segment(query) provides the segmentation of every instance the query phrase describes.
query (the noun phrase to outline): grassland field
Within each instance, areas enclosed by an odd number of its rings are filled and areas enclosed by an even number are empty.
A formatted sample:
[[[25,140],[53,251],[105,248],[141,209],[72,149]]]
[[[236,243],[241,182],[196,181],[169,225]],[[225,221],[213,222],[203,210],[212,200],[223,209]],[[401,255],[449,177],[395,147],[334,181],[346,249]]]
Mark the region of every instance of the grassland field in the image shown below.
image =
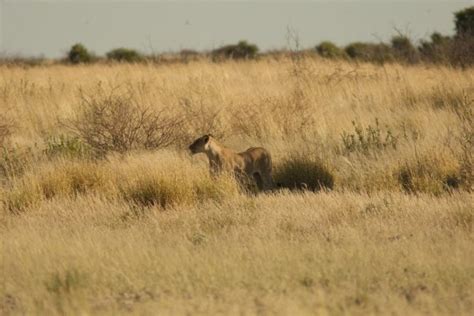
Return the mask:
[[[431,65],[369,64],[292,56],[257,60],[213,62],[202,60],[179,65],[134,64],[50,65],[31,67],[0,65],[0,315],[306,315],[472,315],[474,308],[474,201],[473,196],[474,70]],[[190,156],[186,149],[192,139],[210,132],[224,144],[240,152],[251,146],[263,146],[273,154],[275,180],[284,186],[269,193],[257,193],[253,188],[243,189],[230,176],[210,177],[205,155]]]

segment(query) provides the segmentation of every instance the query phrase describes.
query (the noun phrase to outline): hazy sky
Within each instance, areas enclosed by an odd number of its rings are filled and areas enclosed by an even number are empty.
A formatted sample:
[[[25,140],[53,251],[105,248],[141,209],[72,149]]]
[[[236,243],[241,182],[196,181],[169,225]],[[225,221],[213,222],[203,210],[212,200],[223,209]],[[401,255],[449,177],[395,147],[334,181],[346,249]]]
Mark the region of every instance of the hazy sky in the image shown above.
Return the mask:
[[[265,0],[243,1],[159,1],[80,1],[42,1],[0,0],[0,53],[12,55],[58,57],[64,55],[70,46],[79,41],[100,55],[115,47],[131,47],[146,53],[170,51],[176,51],[184,48],[206,50],[243,39],[256,43],[263,50],[286,47],[289,27],[297,33],[302,47],[311,47],[323,40],[330,40],[342,45],[355,41],[386,41],[395,33],[394,28],[398,28],[416,40],[427,37],[435,30],[448,35],[454,32],[453,12],[474,4],[474,0],[451,0],[447,1],[431,0],[415,0],[409,1],[395,0],[309,1],[273,1]]]

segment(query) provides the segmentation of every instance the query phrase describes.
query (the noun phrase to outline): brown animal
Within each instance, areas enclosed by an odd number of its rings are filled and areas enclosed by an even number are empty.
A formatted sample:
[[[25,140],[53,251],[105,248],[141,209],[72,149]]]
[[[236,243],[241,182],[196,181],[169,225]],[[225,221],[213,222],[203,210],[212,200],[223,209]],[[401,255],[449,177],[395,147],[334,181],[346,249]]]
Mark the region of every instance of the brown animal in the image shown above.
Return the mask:
[[[243,152],[238,153],[233,150],[222,145],[211,135],[204,135],[193,142],[189,147],[192,154],[205,153],[209,160],[210,172],[214,175],[224,172],[233,172],[237,179],[242,180],[246,178],[254,179],[259,189],[264,191],[273,189],[272,170],[272,161],[270,153],[265,149],[261,147],[252,147]]]

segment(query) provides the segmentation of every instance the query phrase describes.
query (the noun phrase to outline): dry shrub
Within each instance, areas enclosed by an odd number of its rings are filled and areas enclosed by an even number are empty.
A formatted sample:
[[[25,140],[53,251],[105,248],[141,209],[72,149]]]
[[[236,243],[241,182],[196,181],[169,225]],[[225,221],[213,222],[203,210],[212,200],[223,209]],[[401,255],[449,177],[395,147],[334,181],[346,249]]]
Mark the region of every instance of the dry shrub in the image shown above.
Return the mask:
[[[223,108],[216,108],[210,103],[200,94],[194,94],[196,95],[187,96],[179,100],[179,103],[184,112],[185,122],[188,132],[186,141],[191,141],[198,135],[212,134],[215,137],[219,139],[225,139],[229,134],[228,126],[225,125],[223,121]]]
[[[455,86],[444,83],[436,86],[427,91],[423,92],[418,90],[414,87],[408,85],[402,88],[400,97],[402,105],[415,109],[420,107],[420,105],[424,104],[428,105],[437,110],[446,109],[456,109],[463,106],[465,102],[466,96],[472,94],[474,90],[471,85],[461,86]]]
[[[55,161],[52,163],[41,166],[13,182],[10,188],[4,192],[2,200],[7,209],[13,213],[18,213],[36,205],[41,201],[58,197],[63,198],[92,193],[105,195],[114,196],[113,185],[113,180],[107,170],[97,163],[81,161]]]
[[[126,201],[135,205],[147,207],[150,206],[158,206],[162,208],[172,207],[178,205],[190,205],[208,200],[214,200],[218,201],[237,194],[239,190],[237,184],[231,177],[223,176],[215,178],[211,178],[209,174],[200,169],[198,172],[190,170],[180,170],[176,169],[167,172],[163,170],[145,173],[141,173],[134,179],[130,179],[121,181],[120,190],[122,196]]]
[[[274,174],[274,180],[281,187],[290,189],[318,191],[322,189],[333,189],[334,185],[334,177],[332,173],[329,169],[326,163],[319,159],[301,155],[302,156],[295,156],[284,159],[282,163],[276,166]]]
[[[113,92],[106,94],[99,88],[98,94],[91,96],[81,95],[81,109],[76,118],[66,124],[82,141],[92,148],[99,154],[104,154],[108,152],[117,152],[122,153],[134,149],[154,149],[167,147],[177,142],[182,136],[183,118],[174,114],[168,109],[154,110],[151,106],[138,103],[131,92],[119,94]]]
[[[179,181],[179,179],[164,176],[144,176],[133,181],[122,187],[121,191],[124,199],[129,202],[141,206],[160,206],[164,208],[168,206],[173,206],[179,204],[190,204],[195,198],[192,186],[188,183]]]
[[[441,85],[434,88],[432,93],[427,96],[428,102],[430,104],[436,109],[448,108],[455,109],[461,107],[465,104],[466,98],[467,93],[474,92],[474,88],[469,88],[465,90],[459,89],[454,89],[452,86],[450,87],[443,85]]]
[[[386,152],[376,156],[368,156],[363,153],[357,153],[353,154],[349,157],[342,156],[335,159],[335,166],[338,189],[347,192],[351,191],[361,193],[373,193],[381,191],[399,191],[399,183],[397,178],[393,176],[394,172],[393,162],[389,158],[394,154],[390,152]],[[385,163],[380,163],[380,161],[385,160]]]
[[[48,199],[58,196],[65,197],[73,197],[81,194],[96,193],[106,194],[112,190],[112,180],[106,169],[101,165],[95,162],[73,161],[66,162],[57,162],[52,166],[48,166],[41,171],[37,180],[43,196]]]
[[[156,164],[158,158],[144,155],[143,158],[123,157],[117,160],[110,156],[110,161],[98,160],[94,161],[84,160],[58,159],[50,161],[25,174],[20,178],[11,182],[9,187],[2,194],[2,200],[8,210],[13,213],[18,213],[32,207],[45,200],[70,198],[74,199],[79,196],[92,195],[111,200],[122,199],[135,206],[157,206],[163,208],[167,208],[179,205],[190,205],[209,200],[219,201],[239,194],[239,187],[236,181],[231,177],[226,175],[214,178],[210,176],[208,170],[191,165],[188,160],[164,155],[158,157],[160,164]]]
[[[232,109],[233,112],[232,129],[243,135],[260,139],[267,139],[277,136],[285,136],[297,134],[301,135],[305,131],[309,131],[314,124],[314,119],[310,103],[306,98],[306,96],[294,90],[290,95],[282,97],[267,97],[257,100],[255,103],[243,104]]]
[[[40,201],[42,197],[39,187],[36,183],[19,183],[9,190],[5,190],[1,196],[1,201],[5,209],[9,211],[12,214],[18,214],[28,209],[37,205]]]
[[[21,175],[29,164],[31,149],[20,149],[13,147],[2,147],[0,155],[0,176],[5,179],[10,180],[15,178]]]
[[[461,183],[459,172],[459,168],[454,161],[441,157],[433,153],[430,155],[426,154],[413,160],[405,162],[397,171],[397,177],[401,187],[405,191],[409,193],[428,193],[436,195],[442,194],[444,192],[459,188]]]

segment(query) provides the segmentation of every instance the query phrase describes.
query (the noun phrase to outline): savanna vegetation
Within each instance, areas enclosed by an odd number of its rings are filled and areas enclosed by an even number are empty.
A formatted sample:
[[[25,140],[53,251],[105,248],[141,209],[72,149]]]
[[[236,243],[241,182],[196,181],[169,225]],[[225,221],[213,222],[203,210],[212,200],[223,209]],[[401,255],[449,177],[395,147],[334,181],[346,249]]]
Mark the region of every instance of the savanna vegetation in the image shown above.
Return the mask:
[[[311,315],[316,314],[471,315],[474,308],[474,146],[474,70],[472,66],[472,8],[456,13],[456,36],[435,35],[417,46],[400,33],[389,43],[353,43],[343,48],[324,41],[312,52],[295,51],[283,54],[258,54],[258,46],[244,41],[222,47],[206,56],[191,50],[182,50],[177,63],[168,63],[163,56],[147,56],[124,47],[108,52],[107,63],[80,44],[73,45],[65,62],[0,63],[0,314],[88,315],[235,314]],[[241,186],[229,175],[210,177],[205,155],[191,156],[186,149],[193,139],[208,133],[239,152],[251,146],[263,146],[273,154],[275,190],[261,194],[253,185]]]
[[[165,65],[137,63],[58,65],[31,67],[0,66],[0,213],[1,259],[0,314],[8,314],[237,314],[471,314],[474,307],[473,162],[473,128],[474,70],[439,66],[380,65],[300,55],[287,57],[214,63],[205,61]],[[273,153],[274,177],[282,187],[265,194],[242,188],[229,176],[210,178],[205,157],[190,156],[186,150],[191,140],[207,132],[231,147],[241,151],[252,145],[266,147]]]

